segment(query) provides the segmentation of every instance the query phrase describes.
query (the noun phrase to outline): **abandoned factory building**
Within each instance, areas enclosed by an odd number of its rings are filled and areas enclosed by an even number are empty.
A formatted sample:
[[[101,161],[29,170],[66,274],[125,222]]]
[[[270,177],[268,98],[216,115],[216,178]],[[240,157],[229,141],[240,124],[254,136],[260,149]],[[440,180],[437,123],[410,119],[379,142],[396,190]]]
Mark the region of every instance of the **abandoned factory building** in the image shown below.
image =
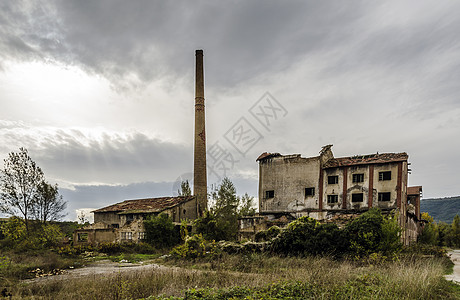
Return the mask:
[[[323,221],[338,219],[353,215],[358,215],[372,207],[378,207],[384,212],[397,211],[400,225],[404,229],[402,238],[405,245],[416,239],[419,230],[421,186],[407,188],[409,171],[408,155],[404,153],[382,153],[335,158],[331,149],[332,145],[326,145],[322,149],[319,156],[306,158],[299,154],[289,155],[282,155],[278,153],[263,153],[257,159],[259,166],[259,215],[254,218],[241,218],[240,223],[240,236],[250,237],[252,233],[265,228],[271,224],[283,223],[304,216],[308,216]]]
[[[102,208],[93,211],[94,215],[94,223],[76,231],[74,235],[74,242],[78,244],[84,243],[96,245],[105,242],[138,242],[145,239],[145,232],[143,220],[151,216],[156,216],[162,213],[167,214],[175,224],[179,224],[183,220],[192,220],[197,218],[197,200],[195,196],[179,196],[177,197],[166,197],[128,200]]]

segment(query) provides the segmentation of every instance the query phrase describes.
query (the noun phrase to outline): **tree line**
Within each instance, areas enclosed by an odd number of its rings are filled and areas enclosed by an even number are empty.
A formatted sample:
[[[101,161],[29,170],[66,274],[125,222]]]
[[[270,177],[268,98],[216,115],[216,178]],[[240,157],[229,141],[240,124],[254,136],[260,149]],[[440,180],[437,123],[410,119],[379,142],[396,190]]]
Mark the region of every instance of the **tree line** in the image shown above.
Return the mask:
[[[435,222],[433,218],[427,212],[422,213],[422,218],[426,223],[419,237],[419,242],[426,244],[438,246],[445,246],[460,249],[460,217],[457,213],[454,218],[452,224],[448,224],[443,222]]]

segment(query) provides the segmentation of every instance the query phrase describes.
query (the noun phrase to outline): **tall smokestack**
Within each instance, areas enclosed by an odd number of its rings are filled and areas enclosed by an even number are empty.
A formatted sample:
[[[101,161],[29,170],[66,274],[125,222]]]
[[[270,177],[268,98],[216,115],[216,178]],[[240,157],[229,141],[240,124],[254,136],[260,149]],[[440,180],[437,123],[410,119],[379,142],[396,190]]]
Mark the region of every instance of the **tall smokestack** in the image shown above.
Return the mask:
[[[204,87],[203,55],[203,50],[196,50],[196,75],[195,98],[195,114],[194,157],[194,182],[193,184],[194,194],[197,198],[198,202],[197,213],[201,217],[205,209],[207,209],[207,180],[206,157],[206,145],[205,122]]]

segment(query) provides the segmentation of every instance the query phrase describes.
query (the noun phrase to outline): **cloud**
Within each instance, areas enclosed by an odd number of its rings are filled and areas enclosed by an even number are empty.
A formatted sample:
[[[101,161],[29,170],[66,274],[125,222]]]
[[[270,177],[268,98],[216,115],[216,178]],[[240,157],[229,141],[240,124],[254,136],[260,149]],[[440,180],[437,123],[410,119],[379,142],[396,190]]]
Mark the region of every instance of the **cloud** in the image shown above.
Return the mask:
[[[274,1],[235,1],[223,3],[178,1],[170,2],[146,1],[23,1],[0,3],[0,56],[4,69],[8,61],[49,61],[83,70],[89,74],[107,78],[115,89],[125,93],[96,93],[100,85],[87,93],[54,94],[22,86],[33,94],[41,94],[33,104],[18,101],[17,89],[3,89],[5,112],[0,118],[11,121],[0,123],[1,151],[6,152],[24,144],[43,165],[47,174],[73,184],[93,183],[113,185],[149,181],[172,181],[180,174],[192,171],[192,150],[186,129],[191,123],[193,79],[194,49],[204,48],[208,131],[208,147],[217,140],[242,116],[249,117],[247,110],[267,90],[288,109],[288,116],[267,131],[259,127],[264,138],[244,157],[239,157],[233,175],[252,174],[257,171],[256,156],[262,152],[301,153],[305,156],[315,156],[322,145],[333,143],[335,153],[339,156],[387,151],[407,151],[414,159],[414,165],[433,166],[439,162],[437,148],[459,149],[460,105],[458,91],[460,77],[459,2],[436,3],[432,1],[388,1],[376,4],[363,1],[336,3],[321,1],[291,1],[287,4]],[[34,115],[49,109],[43,104],[45,94],[59,103],[59,114],[43,114],[42,122],[33,122]],[[452,163],[446,165],[446,177],[453,178],[459,161],[451,151],[443,155]],[[441,183],[414,175],[417,184]],[[30,105],[28,114],[22,113],[21,105]],[[42,126],[48,120],[52,129],[31,126]],[[444,195],[444,186],[432,193]],[[88,90],[88,82],[75,89]],[[106,128],[93,129],[101,124]]]
[[[21,1],[4,4],[2,21],[4,38],[2,48],[8,57],[18,56],[33,59],[41,57],[81,66],[89,72],[101,74],[120,86],[127,80],[134,84],[140,84],[168,76],[172,78],[185,73],[190,74],[193,49],[204,48],[212,63],[207,70],[212,76],[208,81],[213,85],[234,85],[248,80],[260,74],[281,70],[295,63],[297,59],[312,51],[317,51],[348,38],[347,28],[360,13],[362,6],[338,5],[334,10],[324,3],[296,1],[288,5],[274,1],[253,2],[239,1],[225,4],[203,1],[197,4],[186,1],[165,2],[139,1],[100,1],[92,3],[73,1],[57,1],[37,2]]]
[[[21,131],[10,129],[0,129],[0,137],[4,140],[10,140],[8,151],[15,151],[20,147],[27,147],[31,156],[44,169],[46,176],[60,182],[65,182],[69,184],[89,183],[114,184],[125,184],[135,182],[173,180],[180,174],[192,168],[192,149],[188,146],[172,143],[149,137],[139,132],[121,134],[106,132],[95,134],[85,133],[77,129],[62,130],[58,129],[46,129],[32,129]]]
[[[60,193],[68,204],[67,209],[68,214],[66,219],[71,220],[77,220],[78,209],[86,208],[86,211],[100,208],[127,200],[155,197],[172,196],[176,193],[175,187],[178,185],[173,181],[164,181],[162,182],[142,182],[123,185],[77,185],[72,189],[60,188]],[[249,195],[257,197],[257,179],[246,179],[237,177],[232,179],[237,191],[237,195],[242,195],[247,192]]]

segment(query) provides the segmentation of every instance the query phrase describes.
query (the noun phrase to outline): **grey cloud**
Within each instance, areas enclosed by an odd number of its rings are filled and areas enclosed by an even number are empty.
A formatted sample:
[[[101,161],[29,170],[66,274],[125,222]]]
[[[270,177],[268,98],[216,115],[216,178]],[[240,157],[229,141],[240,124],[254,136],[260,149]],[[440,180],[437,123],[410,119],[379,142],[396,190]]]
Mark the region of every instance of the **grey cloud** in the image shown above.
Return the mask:
[[[164,182],[143,182],[124,185],[76,185],[74,189],[60,188],[60,193],[68,204],[67,211],[67,219],[72,220],[76,219],[76,209],[85,208],[92,208],[96,209],[126,200],[154,197],[173,196],[175,191],[173,182],[162,181]],[[249,195],[257,197],[257,180],[237,177],[231,179],[235,186],[239,195],[243,195],[246,191]]]
[[[4,42],[3,49],[11,54],[18,49],[28,49],[27,53],[38,53],[44,57],[79,65],[91,72],[100,73],[121,86],[134,73],[142,83],[169,75],[182,75],[192,71],[193,49],[204,48],[209,58],[207,71],[214,75],[208,79],[211,85],[234,85],[264,72],[268,73],[286,68],[306,53],[340,41],[347,37],[347,24],[359,16],[360,7],[338,4],[332,9],[325,3],[296,1],[288,5],[275,1],[252,2],[240,1],[225,4],[202,0],[199,4],[186,1],[165,2],[149,1],[102,1],[92,2],[70,1],[53,1],[34,6],[25,1],[19,4],[5,5],[2,21],[7,25],[3,35],[19,38],[20,45]]]
[[[148,181],[172,180],[185,170],[189,170],[192,166],[192,151],[191,147],[161,141],[156,139],[152,139],[140,133],[136,133],[128,136],[110,135],[106,134],[98,139],[87,137],[82,133],[75,130],[71,132],[60,131],[47,135],[42,135],[40,142],[34,141],[27,146],[31,155],[45,171],[46,175],[56,180],[78,184],[94,182],[112,184]],[[23,137],[15,136],[22,141]]]

